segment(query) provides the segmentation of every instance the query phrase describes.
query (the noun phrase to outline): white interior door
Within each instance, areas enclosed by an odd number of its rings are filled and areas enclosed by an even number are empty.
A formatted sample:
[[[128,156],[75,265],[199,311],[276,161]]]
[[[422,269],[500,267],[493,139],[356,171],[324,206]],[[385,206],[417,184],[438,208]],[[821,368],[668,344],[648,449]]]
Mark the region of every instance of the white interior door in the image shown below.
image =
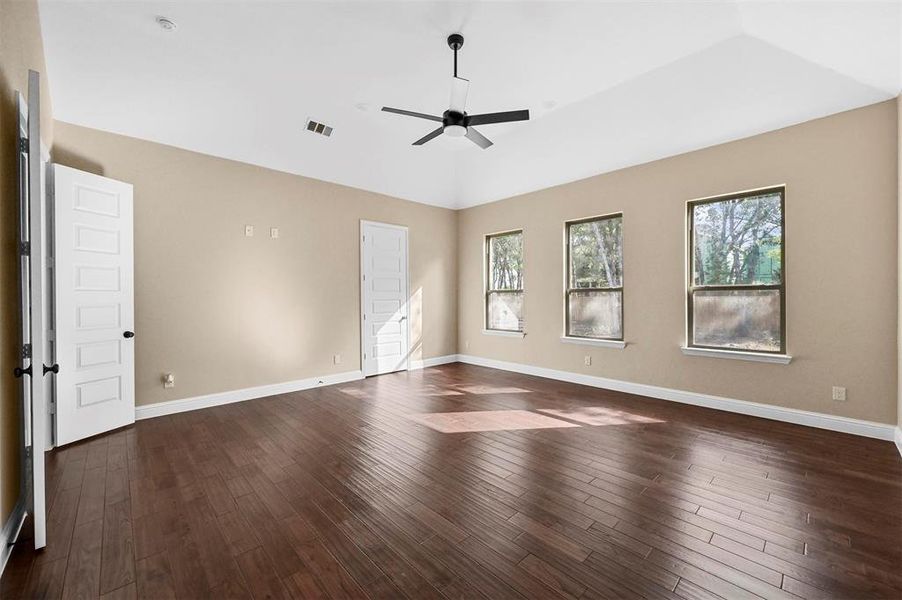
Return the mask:
[[[55,321],[56,356],[60,367],[56,383],[56,442],[62,445],[133,423],[135,418],[134,377],[133,196],[133,187],[129,184],[54,164],[52,182],[54,199]]]
[[[22,425],[24,448],[22,464],[22,481],[26,510],[32,515],[35,549],[46,546],[45,466],[44,462],[46,409],[45,376],[54,371],[44,368],[46,329],[44,315],[44,229],[43,174],[40,129],[40,99],[39,74],[29,70],[28,99],[17,93],[18,117],[18,151],[19,210],[20,222],[18,243],[20,262],[21,366],[15,369],[15,375],[22,379]]]
[[[408,235],[407,227],[362,221],[361,228],[362,351],[362,363],[365,376],[374,375],[408,369],[409,353]]]

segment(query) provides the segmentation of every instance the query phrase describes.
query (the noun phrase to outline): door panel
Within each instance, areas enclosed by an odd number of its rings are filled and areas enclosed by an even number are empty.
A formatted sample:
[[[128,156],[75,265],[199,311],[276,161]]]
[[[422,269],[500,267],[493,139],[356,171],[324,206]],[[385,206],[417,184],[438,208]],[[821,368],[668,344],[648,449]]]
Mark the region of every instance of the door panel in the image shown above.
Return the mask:
[[[57,381],[57,444],[62,445],[134,422],[134,339],[123,335],[134,328],[133,279],[133,191],[131,185],[55,164],[53,172],[55,217],[56,325],[57,355],[61,368]]]
[[[22,487],[26,506],[33,519],[35,550],[46,546],[45,465],[44,460],[46,427],[45,358],[46,331],[44,305],[44,229],[43,174],[40,123],[40,99],[39,74],[29,70],[28,99],[17,93],[18,117],[18,163],[19,213],[20,219],[18,252],[20,259],[21,368],[16,374],[22,381],[22,430],[23,434]]]
[[[368,222],[361,222],[361,245],[363,330],[363,375],[372,375],[407,369],[409,360],[408,279],[408,232],[404,227]]]

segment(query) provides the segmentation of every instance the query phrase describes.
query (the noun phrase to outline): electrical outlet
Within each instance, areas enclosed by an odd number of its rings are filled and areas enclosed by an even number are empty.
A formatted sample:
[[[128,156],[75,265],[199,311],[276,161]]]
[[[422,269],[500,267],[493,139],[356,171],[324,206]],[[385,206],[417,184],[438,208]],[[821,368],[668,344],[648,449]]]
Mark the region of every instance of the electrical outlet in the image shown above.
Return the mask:
[[[585,355],[584,358],[584,365],[587,366],[591,366],[592,362],[591,356],[589,355]]]
[[[163,387],[166,388],[173,388],[175,384],[174,379],[174,373],[164,373],[162,377]]]
[[[333,355],[333,362],[336,366],[337,365],[341,364],[341,356],[340,354],[337,354]]]
[[[832,399],[835,401],[846,402],[846,387],[833,386],[832,391]]]
[[[252,225],[246,225],[245,228],[245,236],[248,237],[253,237],[254,233],[254,226]]]
[[[469,350],[470,346],[470,342],[469,341],[465,341],[465,349],[468,350]]]
[[[270,235],[271,239],[275,239],[279,238],[279,229],[277,228],[271,228],[270,231]]]

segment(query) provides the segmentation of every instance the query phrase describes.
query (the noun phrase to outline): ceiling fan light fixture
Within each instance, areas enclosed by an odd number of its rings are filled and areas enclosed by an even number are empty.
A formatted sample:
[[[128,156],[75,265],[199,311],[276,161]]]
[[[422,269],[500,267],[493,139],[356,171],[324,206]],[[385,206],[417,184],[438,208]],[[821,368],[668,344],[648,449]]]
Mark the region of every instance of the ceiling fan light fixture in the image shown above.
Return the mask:
[[[443,130],[444,134],[453,137],[464,137],[467,133],[467,128],[461,125],[446,125]]]

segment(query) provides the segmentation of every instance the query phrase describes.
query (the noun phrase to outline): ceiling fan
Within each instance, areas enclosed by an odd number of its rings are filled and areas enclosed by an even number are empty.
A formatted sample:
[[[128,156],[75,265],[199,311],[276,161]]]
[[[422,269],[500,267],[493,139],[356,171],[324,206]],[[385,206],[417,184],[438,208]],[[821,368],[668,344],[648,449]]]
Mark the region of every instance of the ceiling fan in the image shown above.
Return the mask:
[[[454,68],[449,109],[445,111],[441,117],[432,115],[383,106],[382,111],[434,121],[442,123],[439,127],[413,143],[413,145],[422,145],[444,133],[453,137],[466,137],[485,150],[494,143],[476,130],[473,126],[528,120],[530,111],[524,110],[468,115],[465,109],[469,86],[469,81],[457,76],[457,54],[464,42],[462,34],[452,34],[447,39],[447,43],[454,53]]]

